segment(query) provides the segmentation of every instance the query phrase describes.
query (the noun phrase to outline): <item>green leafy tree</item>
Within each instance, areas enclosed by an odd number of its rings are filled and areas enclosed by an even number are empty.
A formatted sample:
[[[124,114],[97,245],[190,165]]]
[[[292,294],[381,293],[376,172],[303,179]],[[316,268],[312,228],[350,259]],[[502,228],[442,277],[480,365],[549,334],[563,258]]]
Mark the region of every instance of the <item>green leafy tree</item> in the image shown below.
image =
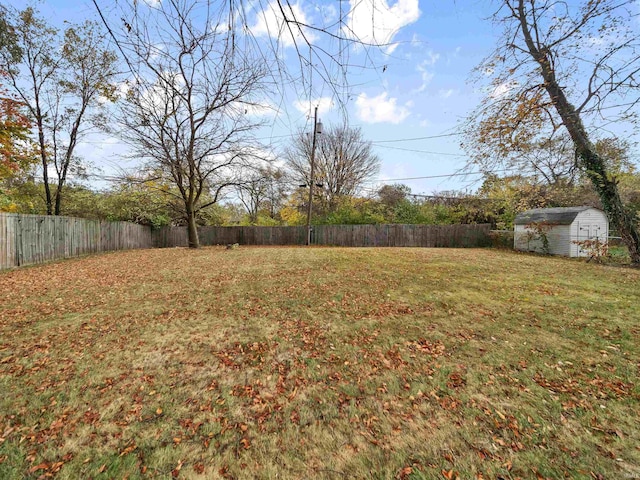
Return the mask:
[[[25,112],[23,103],[9,96],[0,85],[0,211],[18,211],[19,207],[13,198],[16,183],[23,181],[30,172],[34,164],[37,160],[36,151],[29,137],[31,123]]]
[[[75,154],[77,144],[93,123],[91,117],[97,119],[103,104],[100,99],[113,99],[114,88],[112,84],[116,70],[116,57],[105,45],[103,36],[95,23],[90,22],[69,26],[62,35],[58,30],[48,25],[32,6],[23,10],[5,9],[0,11],[0,21],[12,42],[0,41],[0,68],[7,73],[9,88],[24,104],[35,126],[42,179],[45,192],[47,214],[60,214],[63,192],[70,174],[82,171],[80,160]],[[52,170],[56,173],[54,181],[49,177]]]

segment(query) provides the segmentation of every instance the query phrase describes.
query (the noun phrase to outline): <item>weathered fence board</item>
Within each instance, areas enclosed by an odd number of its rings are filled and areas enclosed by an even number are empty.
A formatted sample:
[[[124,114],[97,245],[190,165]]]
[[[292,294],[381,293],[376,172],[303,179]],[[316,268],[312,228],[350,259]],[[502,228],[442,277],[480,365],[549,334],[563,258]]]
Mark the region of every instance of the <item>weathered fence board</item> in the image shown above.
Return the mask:
[[[470,225],[384,225],[318,225],[313,227],[312,238],[312,245],[323,245],[365,247],[384,247],[388,246],[403,247],[480,247],[489,245],[490,224]],[[227,227],[217,227],[209,226],[198,228],[200,245],[221,245],[237,243],[243,245],[306,245],[307,232],[305,226],[281,227],[237,226]],[[186,227],[166,227],[153,232],[155,247],[187,247],[187,234]]]
[[[150,227],[124,222],[104,222],[68,217],[0,213],[0,269],[35,264],[58,259],[105,251],[153,247],[153,239]]]
[[[105,222],[68,217],[0,213],[0,269],[33,264],[98,252],[141,248],[166,247],[187,247],[187,227],[167,227],[154,231],[149,227],[123,222]],[[312,245],[367,247],[479,247],[490,245],[490,225],[317,225],[312,228]],[[237,243],[244,245],[306,245],[307,233],[305,226],[266,227],[248,226],[218,227],[209,226],[198,228],[201,245],[220,245]]]

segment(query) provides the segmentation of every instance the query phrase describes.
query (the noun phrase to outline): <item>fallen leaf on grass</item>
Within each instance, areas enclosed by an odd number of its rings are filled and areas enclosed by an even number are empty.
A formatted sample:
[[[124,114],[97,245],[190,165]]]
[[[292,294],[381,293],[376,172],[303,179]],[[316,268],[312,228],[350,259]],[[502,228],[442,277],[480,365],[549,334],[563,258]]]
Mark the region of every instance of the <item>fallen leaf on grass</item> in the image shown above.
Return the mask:
[[[401,480],[405,479],[407,477],[413,473],[413,468],[409,466],[408,466],[401,469],[396,476],[396,479]]]
[[[449,470],[448,471],[443,469],[441,472],[444,477],[448,480],[459,480],[459,476],[458,472],[454,471],[453,469]]]
[[[132,444],[128,446],[123,450],[122,451],[119,456],[121,457],[130,453],[136,449],[137,447],[138,446],[134,443],[132,443]]]
[[[42,463],[32,467],[29,469],[29,473],[33,473],[39,470],[47,470],[49,467],[47,463]]]
[[[171,474],[173,478],[177,478],[178,477],[182,467],[184,463],[181,459],[178,463],[178,464],[171,472]]]

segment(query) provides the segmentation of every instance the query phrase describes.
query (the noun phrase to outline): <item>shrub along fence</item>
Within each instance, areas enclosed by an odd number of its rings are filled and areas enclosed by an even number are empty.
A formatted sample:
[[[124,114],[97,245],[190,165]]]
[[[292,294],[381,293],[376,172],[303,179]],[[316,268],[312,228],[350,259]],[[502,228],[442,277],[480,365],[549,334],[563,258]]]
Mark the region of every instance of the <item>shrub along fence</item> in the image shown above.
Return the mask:
[[[153,247],[152,228],[126,222],[106,222],[59,216],[49,216],[0,213],[0,269],[41,263],[53,260],[106,251]]]
[[[318,225],[313,227],[312,245],[367,247],[384,247],[388,246],[401,247],[480,247],[490,245],[490,224],[454,225],[384,225]],[[199,227],[200,244],[205,245],[228,244],[255,245],[306,245],[307,232],[305,226],[287,227],[233,226],[235,227]],[[154,243],[157,248],[187,246],[187,227],[165,227],[154,232]]]

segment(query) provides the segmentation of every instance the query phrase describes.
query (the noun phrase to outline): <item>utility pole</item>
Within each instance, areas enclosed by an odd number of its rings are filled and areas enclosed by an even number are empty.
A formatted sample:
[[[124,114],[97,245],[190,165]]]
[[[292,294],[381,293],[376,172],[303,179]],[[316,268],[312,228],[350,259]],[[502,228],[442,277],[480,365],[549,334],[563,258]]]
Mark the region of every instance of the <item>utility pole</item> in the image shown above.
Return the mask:
[[[322,123],[318,122],[317,115],[318,108],[316,105],[314,113],[314,126],[312,142],[311,157],[311,164],[309,184],[309,195],[307,217],[307,240],[306,245],[311,245],[311,226],[312,208],[313,192],[315,181],[315,157],[316,139],[316,135],[322,133]]]

